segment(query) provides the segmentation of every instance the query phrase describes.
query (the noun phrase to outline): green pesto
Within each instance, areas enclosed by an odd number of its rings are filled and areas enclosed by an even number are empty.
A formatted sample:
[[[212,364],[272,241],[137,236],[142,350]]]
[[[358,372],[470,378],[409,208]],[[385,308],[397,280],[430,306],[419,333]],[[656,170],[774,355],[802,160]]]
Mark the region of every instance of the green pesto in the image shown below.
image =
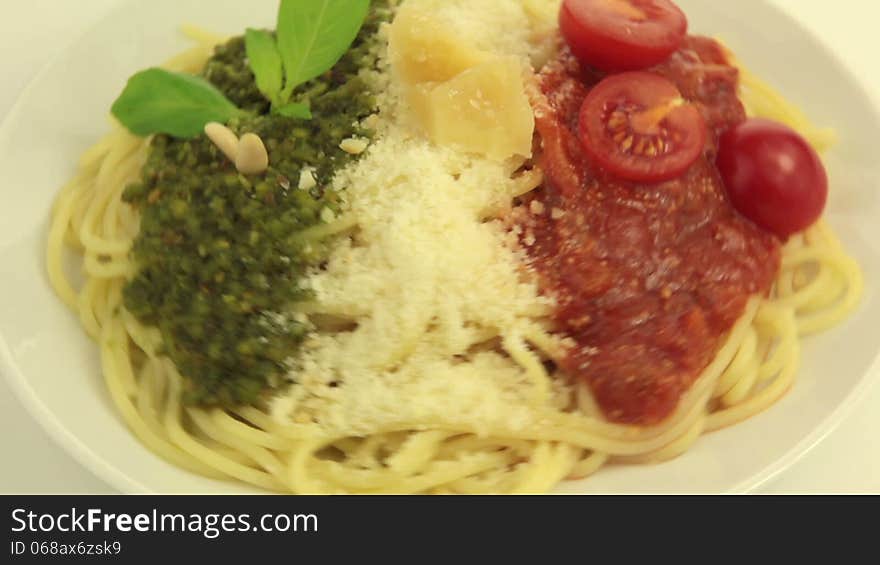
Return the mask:
[[[204,69],[203,75],[249,115],[228,124],[238,135],[253,131],[265,141],[271,166],[266,174],[246,177],[239,174],[225,156],[204,136],[189,141],[155,136],[140,181],[128,187],[123,198],[139,209],[142,223],[132,253],[139,270],[124,288],[124,306],[143,323],[160,329],[165,351],[185,378],[185,402],[205,406],[232,406],[257,402],[268,390],[283,383],[287,360],[296,353],[310,329],[307,323],[282,315],[291,305],[309,298],[300,283],[307,269],[325,260],[331,241],[303,241],[302,230],[324,223],[321,216],[339,212],[340,196],[328,187],[334,173],[357,158],[339,149],[340,142],[353,136],[369,137],[370,132],[355,125],[376,111],[373,93],[357,72],[376,65],[375,50],[377,26],[389,18],[388,0],[374,1],[370,16],[349,53],[329,72],[299,88],[294,97],[310,101],[314,118],[306,121],[269,114],[269,102],[258,92],[253,74],[247,66],[243,38],[236,38],[218,48]],[[319,185],[308,191],[297,188],[303,167],[312,168]]]

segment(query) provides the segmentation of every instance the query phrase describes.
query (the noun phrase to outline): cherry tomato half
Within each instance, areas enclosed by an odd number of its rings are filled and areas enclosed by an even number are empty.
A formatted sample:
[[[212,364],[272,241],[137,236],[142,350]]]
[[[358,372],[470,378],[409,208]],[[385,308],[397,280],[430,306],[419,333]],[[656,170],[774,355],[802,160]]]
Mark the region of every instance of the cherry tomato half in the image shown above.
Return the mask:
[[[745,216],[758,225],[784,239],[813,225],[821,216],[827,203],[828,191],[828,177],[820,157],[804,138],[787,126],[764,119],[751,119],[727,131],[720,139],[717,165],[732,203]]]
[[[644,69],[662,62],[679,48],[687,33],[688,23],[685,14],[670,0],[564,0],[559,17],[560,28],[563,36],[577,58],[583,63],[607,72]]]
[[[630,72],[610,76],[602,81],[590,91],[581,108],[579,119],[579,135],[585,152],[594,163],[616,177],[626,180],[640,182],[659,182],[678,177],[692,165],[703,151],[707,138],[707,126],[699,110],[684,100],[674,83],[658,75],[644,72]]]

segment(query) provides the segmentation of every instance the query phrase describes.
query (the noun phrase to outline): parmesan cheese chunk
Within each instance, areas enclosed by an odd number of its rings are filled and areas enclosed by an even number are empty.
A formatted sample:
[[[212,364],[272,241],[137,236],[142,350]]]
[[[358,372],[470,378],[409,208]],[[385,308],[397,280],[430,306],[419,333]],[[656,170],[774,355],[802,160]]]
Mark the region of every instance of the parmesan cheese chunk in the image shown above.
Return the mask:
[[[478,49],[468,41],[456,34],[451,26],[438,27],[438,23],[423,2],[408,2],[401,7],[390,30],[389,45],[391,61],[401,80],[414,84],[426,82],[443,82],[484,61],[492,55]]]
[[[502,160],[513,155],[527,157],[531,155],[533,134],[535,125],[533,112],[524,89],[521,63],[514,57],[498,58],[463,72],[453,79],[421,93],[428,98],[423,102],[417,102],[415,107],[430,138],[439,145],[456,147],[465,151],[481,154],[493,159]]]
[[[417,126],[434,143],[501,160],[516,155],[530,157],[534,122],[523,80],[534,47],[528,40],[534,34],[533,23],[519,0],[410,0],[402,6],[389,31],[391,63]]]
[[[344,151],[353,155],[358,155],[364,152],[368,146],[368,142],[366,139],[354,138],[350,138],[342,141],[339,147]]]
[[[530,41],[539,19],[532,16],[533,9],[524,5],[524,0],[406,0],[399,9],[390,30],[389,39],[390,59],[396,70],[404,70],[402,78],[410,82],[443,82],[495,55],[513,55],[527,60],[535,48]],[[539,2],[551,2],[556,0],[535,0]]]

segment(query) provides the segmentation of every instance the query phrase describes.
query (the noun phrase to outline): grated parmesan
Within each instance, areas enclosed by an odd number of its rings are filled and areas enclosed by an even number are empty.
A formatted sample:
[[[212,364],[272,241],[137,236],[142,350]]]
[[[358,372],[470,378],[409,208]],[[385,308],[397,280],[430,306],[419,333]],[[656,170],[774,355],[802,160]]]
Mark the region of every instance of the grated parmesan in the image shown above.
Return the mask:
[[[511,166],[469,158],[393,130],[373,144],[368,154],[356,165],[338,175],[335,182],[344,187],[360,228],[357,238],[341,244],[329,260],[326,270],[314,273],[309,281],[323,312],[340,315],[354,313],[355,330],[349,332],[317,334],[294,362],[290,377],[300,385],[292,387],[289,394],[275,402],[275,415],[285,421],[304,413],[329,432],[356,435],[369,433],[404,422],[452,421],[487,430],[492,424],[521,429],[532,421],[527,399],[532,388],[520,366],[493,349],[473,354],[472,348],[547,311],[534,283],[524,278],[516,252],[504,242],[508,236],[500,222],[482,222],[483,212],[496,207],[512,193]]]
[[[377,134],[358,162],[339,172],[332,181],[347,200],[346,217],[357,218],[357,234],[340,242],[323,269],[313,272],[308,281],[317,312],[349,330],[313,333],[296,358],[290,360],[290,380],[296,383],[272,402],[272,415],[280,423],[306,423],[330,435],[361,436],[406,426],[436,427],[441,421],[485,434],[499,425],[512,430],[528,428],[539,418],[531,396],[533,385],[522,368],[493,345],[499,335],[530,325],[549,311],[550,301],[541,297],[516,248],[516,237],[499,221],[484,221],[494,211],[507,209],[518,186],[510,177],[522,161],[490,161],[436,146],[412,133],[396,118],[406,112],[403,99],[389,81],[387,59],[380,73],[372,77],[374,83],[390,86],[381,90]],[[483,42],[497,43],[496,49],[525,54],[529,48],[525,37],[507,33],[496,23],[502,15],[525,18],[517,1],[459,0],[437,4],[449,18],[469,12],[463,20]],[[547,402],[557,402],[570,391],[555,383],[556,394]]]

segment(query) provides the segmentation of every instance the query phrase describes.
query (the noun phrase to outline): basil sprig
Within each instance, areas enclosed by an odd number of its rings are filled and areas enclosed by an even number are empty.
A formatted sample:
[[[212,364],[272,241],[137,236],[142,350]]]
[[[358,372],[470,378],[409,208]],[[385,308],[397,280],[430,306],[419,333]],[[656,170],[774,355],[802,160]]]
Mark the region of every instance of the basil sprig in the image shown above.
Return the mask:
[[[272,102],[273,111],[289,117],[310,117],[308,101],[291,102],[291,96],[296,88],[331,69],[350,48],[365,20],[369,9],[370,0],[281,0],[275,39],[267,32],[249,29],[246,35],[247,54],[260,91]]]
[[[279,103],[279,95],[283,87],[284,77],[281,57],[277,49],[275,39],[269,32],[260,30],[248,29],[245,35],[246,52],[250,66],[256,78],[256,84],[261,93],[275,105]]]
[[[210,83],[196,76],[172,72],[157,68],[152,68],[138,73],[131,78],[122,94],[112,106],[111,113],[133,133],[140,136],[162,133],[181,138],[191,138],[200,134],[207,123],[214,121],[225,123],[244,112],[238,108]]]
[[[308,100],[291,101],[297,87],[330,70],[350,48],[363,24],[369,9],[370,0],[281,0],[275,36],[265,31],[248,29],[245,36],[247,56],[259,90],[271,103],[273,113],[296,119],[311,119]],[[246,113],[231,102],[215,87],[204,79],[191,75],[150,68],[133,76],[111,110],[113,115],[134,134],[144,136],[161,133],[180,138],[191,138],[200,134],[207,123],[214,121],[225,123]]]
[[[296,87],[322,74],[333,67],[350,48],[365,20],[369,9],[370,0],[282,0],[278,18],[277,42],[285,70],[286,82],[281,98],[288,99]]]

